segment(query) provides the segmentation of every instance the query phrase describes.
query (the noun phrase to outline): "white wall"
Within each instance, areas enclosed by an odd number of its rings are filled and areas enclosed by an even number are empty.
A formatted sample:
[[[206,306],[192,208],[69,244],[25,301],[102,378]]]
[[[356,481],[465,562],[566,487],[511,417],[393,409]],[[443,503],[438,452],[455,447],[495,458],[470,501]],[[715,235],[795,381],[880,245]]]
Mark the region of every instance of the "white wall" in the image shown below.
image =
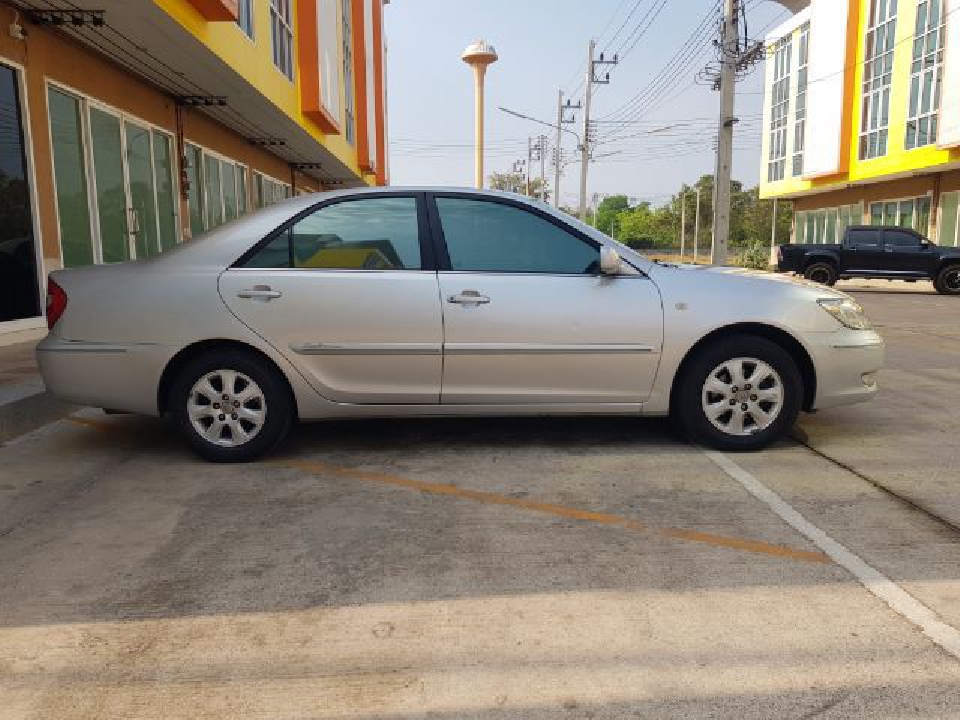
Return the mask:
[[[849,16],[849,3],[845,0],[812,0],[811,9],[810,59],[808,76],[806,148],[803,178],[808,179],[837,173],[841,169],[842,119],[844,108],[844,93],[847,73],[854,73],[856,68],[846,68],[847,39]]]
[[[946,0],[946,39],[941,98],[940,125],[939,129],[938,146],[944,148],[960,146],[960,0]]]

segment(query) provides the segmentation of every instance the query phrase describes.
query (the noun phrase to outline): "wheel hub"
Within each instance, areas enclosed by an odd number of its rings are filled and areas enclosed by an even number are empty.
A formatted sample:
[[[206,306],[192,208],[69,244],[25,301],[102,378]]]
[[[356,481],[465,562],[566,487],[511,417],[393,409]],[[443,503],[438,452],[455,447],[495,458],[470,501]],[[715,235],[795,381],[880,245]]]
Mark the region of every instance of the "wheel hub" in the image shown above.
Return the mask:
[[[193,429],[207,441],[222,447],[236,447],[252,440],[262,429],[266,418],[267,408],[264,393],[255,381],[243,373],[226,368],[207,373],[192,386],[188,400],[188,414]]]
[[[702,390],[702,409],[713,426],[726,434],[737,436],[749,436],[765,430],[773,424],[782,410],[784,397],[783,383],[778,373],[767,363],[759,359],[743,357],[729,360],[718,365],[707,377]]]

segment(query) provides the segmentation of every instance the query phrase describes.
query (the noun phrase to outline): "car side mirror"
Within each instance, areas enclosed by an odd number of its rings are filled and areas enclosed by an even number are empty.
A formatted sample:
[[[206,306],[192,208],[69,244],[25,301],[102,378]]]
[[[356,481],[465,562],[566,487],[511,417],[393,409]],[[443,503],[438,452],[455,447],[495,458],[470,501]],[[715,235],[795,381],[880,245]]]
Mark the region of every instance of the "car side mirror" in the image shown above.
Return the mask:
[[[600,250],[600,274],[614,276],[620,274],[622,261],[620,255],[614,248],[603,246]]]

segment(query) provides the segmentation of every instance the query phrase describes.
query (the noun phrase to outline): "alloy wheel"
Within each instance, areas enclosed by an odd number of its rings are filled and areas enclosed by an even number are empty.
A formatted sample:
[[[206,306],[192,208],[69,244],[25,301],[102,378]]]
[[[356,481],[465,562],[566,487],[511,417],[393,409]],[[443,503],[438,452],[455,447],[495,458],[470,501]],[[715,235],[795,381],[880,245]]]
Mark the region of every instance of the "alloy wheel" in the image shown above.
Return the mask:
[[[204,374],[191,388],[188,399],[188,414],[191,425],[198,435],[214,445],[229,448],[243,445],[257,436],[262,429],[266,420],[267,406],[264,393],[258,384],[248,376],[235,370],[219,369]]]
[[[770,364],[755,358],[741,357],[725,361],[714,368],[707,377],[702,389],[702,408],[705,415],[713,426],[726,434],[740,437],[749,436],[763,431],[774,423],[782,410],[784,402],[784,386],[780,376]]]

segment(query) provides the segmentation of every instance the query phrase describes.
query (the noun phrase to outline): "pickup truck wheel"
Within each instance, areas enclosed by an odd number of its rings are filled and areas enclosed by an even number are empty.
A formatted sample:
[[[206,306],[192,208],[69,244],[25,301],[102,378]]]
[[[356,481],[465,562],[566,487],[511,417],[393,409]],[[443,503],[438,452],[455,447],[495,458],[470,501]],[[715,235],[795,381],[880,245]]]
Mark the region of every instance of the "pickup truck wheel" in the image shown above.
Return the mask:
[[[934,282],[934,286],[938,293],[946,295],[960,295],[960,264],[954,264],[943,268],[938,274]]]
[[[674,420],[692,441],[721,450],[748,451],[763,449],[787,433],[798,418],[803,396],[802,376],[790,354],[780,346],[765,338],[746,335],[721,339],[701,350],[690,360],[678,381],[673,410]]]
[[[817,262],[808,266],[804,272],[804,276],[807,280],[829,286],[833,286],[837,282],[838,274],[835,266],[827,262]]]

